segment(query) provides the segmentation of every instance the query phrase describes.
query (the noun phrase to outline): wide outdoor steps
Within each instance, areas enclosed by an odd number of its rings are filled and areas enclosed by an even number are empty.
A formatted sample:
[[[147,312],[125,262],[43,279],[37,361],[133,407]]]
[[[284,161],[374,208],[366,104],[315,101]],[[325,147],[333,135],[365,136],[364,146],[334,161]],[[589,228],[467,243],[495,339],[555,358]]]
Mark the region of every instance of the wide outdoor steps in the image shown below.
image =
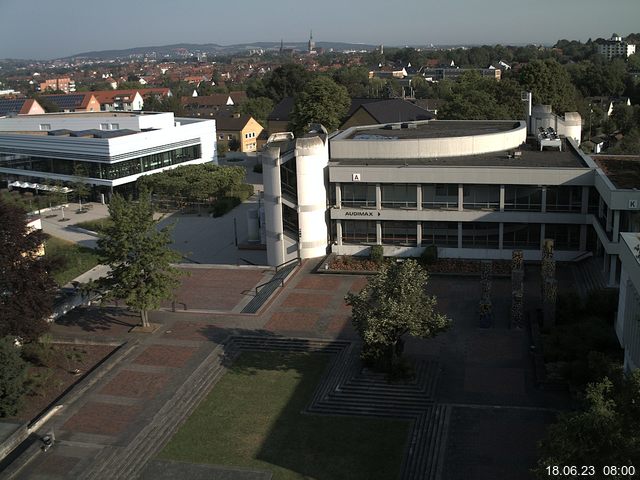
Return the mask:
[[[602,259],[598,258],[590,258],[572,265],[572,271],[578,292],[582,298],[587,298],[590,291],[607,288],[607,283],[602,268]]]
[[[241,313],[257,313],[260,308],[267,302],[273,293],[277,290],[292,271],[299,265],[293,263],[288,265],[277,271],[270,281],[262,287],[252,300],[242,309]]]

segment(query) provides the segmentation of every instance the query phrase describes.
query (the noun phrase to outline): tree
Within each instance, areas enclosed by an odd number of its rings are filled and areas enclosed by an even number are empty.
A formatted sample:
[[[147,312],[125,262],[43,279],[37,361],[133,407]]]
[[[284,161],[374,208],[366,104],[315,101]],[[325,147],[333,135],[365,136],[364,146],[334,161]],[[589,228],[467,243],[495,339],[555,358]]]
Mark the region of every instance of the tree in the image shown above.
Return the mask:
[[[363,341],[362,358],[367,363],[391,372],[400,364],[403,347],[402,337],[406,334],[422,338],[431,338],[450,327],[451,320],[435,311],[437,301],[435,297],[426,295],[425,288],[428,278],[427,272],[414,260],[409,259],[403,262],[384,265],[379,273],[370,279],[362,291],[356,294],[350,292],[345,299],[347,304],[352,306],[352,317],[354,326]]]
[[[337,84],[329,77],[318,77],[307,84],[304,89],[295,99],[291,122],[292,130],[300,135],[310,123],[322,123],[330,132],[337,129],[348,110],[351,102],[345,87]]]
[[[80,164],[76,164],[74,168],[73,185],[73,190],[74,190],[81,209],[82,207],[82,201],[87,197],[90,192],[90,189],[87,183],[88,179],[88,174],[86,169],[87,168]]]
[[[333,78],[335,82],[345,87],[347,90],[350,97],[366,97],[369,92],[369,74],[366,68],[359,66],[350,66],[348,67],[343,67],[333,72]]]
[[[313,74],[300,65],[291,63],[288,63],[277,68],[269,75],[265,77],[263,81],[265,92],[262,96],[267,96],[277,103],[281,101],[285,97],[293,97],[300,93],[311,79]]]
[[[19,348],[15,345],[13,337],[5,337],[0,340],[0,417],[12,416],[17,414],[23,396],[26,392],[26,377],[27,365],[25,361],[21,358]]]
[[[267,118],[275,106],[273,102],[269,97],[258,97],[256,98],[249,98],[247,101],[240,105],[239,109],[240,113],[251,115],[253,118],[264,126],[267,124]]]
[[[519,82],[524,89],[533,93],[533,99],[536,104],[549,104],[555,112],[560,113],[576,110],[576,102],[577,92],[566,69],[555,60],[548,59],[546,60],[535,60],[528,63],[521,68]]]
[[[112,223],[101,233],[98,243],[98,253],[102,263],[111,267],[108,275],[97,280],[90,288],[102,292],[104,300],[111,299],[121,299],[131,308],[140,313],[142,328],[149,328],[148,311],[159,307],[161,301],[172,297],[174,289],[179,285],[179,271],[170,264],[180,258],[179,254],[170,249],[170,227],[158,228],[158,220],[153,219],[153,210],[149,193],[143,190],[138,201],[127,200],[117,194],[113,196],[109,208]]]
[[[0,199],[0,337],[10,335],[28,341],[35,340],[49,328],[46,319],[52,312],[54,295],[56,288],[54,280],[48,272],[49,262],[44,258],[39,258],[37,254],[45,240],[45,234],[40,230],[30,231],[23,210]]]
[[[597,472],[602,472],[602,467],[614,465],[633,465],[637,468],[640,463],[640,404],[637,400],[640,395],[640,370],[636,370],[626,378],[620,377],[613,381],[606,377],[598,383],[591,384],[587,387],[582,410],[560,415],[556,423],[549,427],[546,438],[540,444],[541,455],[536,472],[539,478],[560,478],[549,476],[546,467],[554,465],[593,465]],[[606,478],[628,478],[628,476],[613,475]]]

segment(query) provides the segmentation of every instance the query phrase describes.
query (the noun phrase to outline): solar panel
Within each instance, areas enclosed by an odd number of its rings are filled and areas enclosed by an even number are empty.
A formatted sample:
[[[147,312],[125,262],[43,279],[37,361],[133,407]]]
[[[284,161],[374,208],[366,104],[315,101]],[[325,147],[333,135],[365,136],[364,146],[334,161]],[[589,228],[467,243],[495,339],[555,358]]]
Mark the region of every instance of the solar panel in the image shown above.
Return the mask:
[[[27,99],[9,99],[5,100],[0,100],[0,116],[4,116],[10,113],[19,113],[26,100]]]
[[[76,108],[80,106],[84,98],[84,94],[69,94],[67,95],[55,95],[49,96],[47,95],[43,96],[62,109],[67,109]]]

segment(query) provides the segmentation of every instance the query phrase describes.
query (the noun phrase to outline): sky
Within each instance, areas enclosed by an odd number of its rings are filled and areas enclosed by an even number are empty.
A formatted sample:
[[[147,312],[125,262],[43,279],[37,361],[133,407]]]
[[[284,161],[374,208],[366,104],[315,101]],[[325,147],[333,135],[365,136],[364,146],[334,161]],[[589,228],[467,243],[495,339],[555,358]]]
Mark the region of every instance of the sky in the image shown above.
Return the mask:
[[[407,0],[396,2],[388,0],[315,0],[244,0],[240,2],[215,0],[0,0],[0,58],[51,59],[83,52],[182,43],[214,43],[225,45],[263,41],[305,42],[311,29],[316,42],[337,41],[391,46],[441,44],[496,44],[511,45],[531,43],[550,45],[563,38],[585,41],[589,38],[608,37],[614,32],[624,35],[640,31],[640,0],[526,0]]]

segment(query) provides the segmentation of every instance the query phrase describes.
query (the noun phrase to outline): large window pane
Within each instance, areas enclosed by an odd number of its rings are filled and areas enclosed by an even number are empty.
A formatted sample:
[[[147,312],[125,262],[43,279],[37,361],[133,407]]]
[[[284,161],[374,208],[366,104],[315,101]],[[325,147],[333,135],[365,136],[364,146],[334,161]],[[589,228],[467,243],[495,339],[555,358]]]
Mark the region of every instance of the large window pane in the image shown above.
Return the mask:
[[[424,209],[457,209],[458,205],[458,184],[432,184],[430,185],[422,185],[422,205]]]
[[[382,206],[385,208],[417,208],[417,186],[413,184],[382,184]]]
[[[414,222],[390,221],[382,221],[382,243],[385,244],[410,245],[416,245],[417,239],[417,224]]]
[[[458,222],[422,222],[422,245],[435,245],[439,247],[452,247],[456,248],[458,245]]]
[[[464,223],[462,230],[462,244],[463,248],[480,248],[497,249],[499,246],[499,223]]]
[[[283,193],[288,195],[297,200],[297,181],[296,164],[296,160],[294,157],[293,159],[282,164],[280,168],[282,191]]]
[[[505,223],[503,226],[503,248],[508,249],[540,249],[540,224]]]
[[[346,220],[342,222],[342,243],[349,243],[359,244],[363,243],[376,243],[376,221],[362,221]]]
[[[546,211],[569,212],[580,212],[582,203],[582,186],[547,186],[546,203]]]
[[[545,238],[549,238],[554,240],[554,248],[557,250],[579,250],[580,225],[554,224],[546,224],[545,231]]]
[[[349,207],[365,207],[376,208],[376,188],[375,184],[342,184],[342,206]]]
[[[463,209],[479,209],[498,210],[499,208],[500,194],[500,189],[498,185],[464,185],[464,190]]]
[[[542,199],[542,187],[532,186],[525,186],[505,185],[505,211],[541,211]]]

